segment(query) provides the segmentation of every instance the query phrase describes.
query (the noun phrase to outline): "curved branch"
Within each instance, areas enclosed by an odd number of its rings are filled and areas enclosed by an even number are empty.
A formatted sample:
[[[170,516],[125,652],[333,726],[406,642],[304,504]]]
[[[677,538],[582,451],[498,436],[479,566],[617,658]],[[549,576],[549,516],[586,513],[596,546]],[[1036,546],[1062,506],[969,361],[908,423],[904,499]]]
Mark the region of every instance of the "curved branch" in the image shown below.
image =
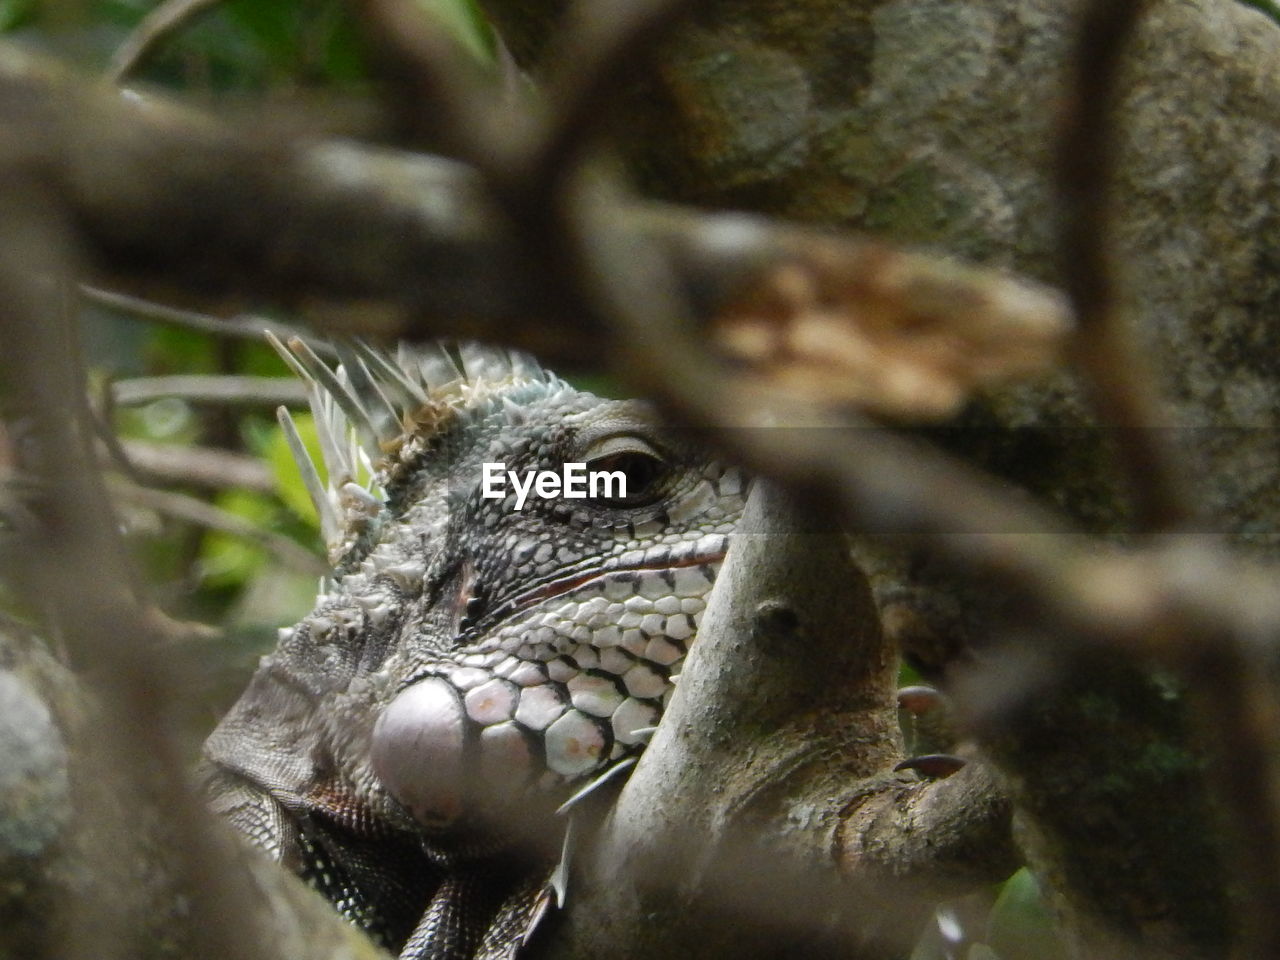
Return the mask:
[[[266,332],[272,333],[283,342],[301,335],[300,329],[263,317],[249,316],[219,317],[158,303],[123,293],[82,284],[79,288],[80,295],[88,302],[137,319],[169,325],[222,337],[235,337],[261,343]],[[329,344],[318,342],[312,346],[321,356],[331,359],[337,354]]]
[[[220,0],[165,0],[147,13],[135,29],[112,55],[108,73],[109,79],[115,83],[122,83],[145,62],[163,42],[175,32],[216,7]]]
[[[159,399],[174,398],[200,403],[240,406],[265,406],[273,408],[281,405],[304,406],[307,398],[305,384],[293,378],[222,374],[204,375],[188,374],[137,378],[114,381],[112,387],[115,404],[121,406],[142,405]]]

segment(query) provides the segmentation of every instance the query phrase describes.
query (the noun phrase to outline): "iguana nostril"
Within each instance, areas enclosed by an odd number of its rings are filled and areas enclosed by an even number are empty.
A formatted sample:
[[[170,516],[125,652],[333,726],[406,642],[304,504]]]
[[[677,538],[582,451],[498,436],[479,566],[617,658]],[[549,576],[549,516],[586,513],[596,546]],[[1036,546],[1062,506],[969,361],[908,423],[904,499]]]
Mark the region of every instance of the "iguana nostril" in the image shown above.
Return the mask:
[[[415,683],[396,696],[380,716],[374,727],[371,760],[375,772],[392,795],[423,825],[444,825],[454,821],[461,815],[464,787],[464,711],[462,703],[452,686],[442,679],[428,678]]]
[[[466,602],[463,608],[463,614],[459,623],[459,630],[464,630],[475,624],[485,612],[488,606],[488,595],[482,588],[476,588],[472,595]]]

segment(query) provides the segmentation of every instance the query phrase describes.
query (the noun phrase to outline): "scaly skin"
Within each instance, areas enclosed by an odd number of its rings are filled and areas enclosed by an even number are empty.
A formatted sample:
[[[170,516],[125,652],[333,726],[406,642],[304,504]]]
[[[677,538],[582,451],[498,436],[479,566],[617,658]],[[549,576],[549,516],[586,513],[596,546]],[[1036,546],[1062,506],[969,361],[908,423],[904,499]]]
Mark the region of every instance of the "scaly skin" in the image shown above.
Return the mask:
[[[510,957],[519,948],[564,831],[553,810],[577,787],[643,749],[644,733],[662,714],[743,503],[744,479],[659,428],[642,404],[604,400],[574,389],[519,357],[466,347],[461,371],[445,355],[345,358],[342,379],[363,411],[391,407],[412,428],[402,433],[384,417],[378,431],[384,455],[370,492],[350,484],[357,460],[343,452],[348,422],[313,379],[313,409],[332,435],[329,492],[339,523],[329,537],[335,568],[310,615],[282,634],[238,702],[205,744],[214,806],[255,843],[312,882],[349,918],[404,958]],[[577,462],[628,474],[628,500],[529,499],[524,508],[480,497],[483,462],[500,462],[519,473]],[[294,346],[314,378],[318,362]]]

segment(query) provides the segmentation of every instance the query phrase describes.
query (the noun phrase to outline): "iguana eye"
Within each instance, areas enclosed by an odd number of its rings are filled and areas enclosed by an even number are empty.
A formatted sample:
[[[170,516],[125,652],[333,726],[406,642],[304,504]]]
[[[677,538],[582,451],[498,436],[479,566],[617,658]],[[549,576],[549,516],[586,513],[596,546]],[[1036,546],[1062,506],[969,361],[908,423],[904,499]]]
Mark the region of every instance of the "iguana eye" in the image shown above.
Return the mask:
[[[608,437],[593,444],[584,455],[589,474],[603,472],[621,474],[625,482],[625,496],[620,496],[617,485],[603,487],[612,495],[597,495],[595,502],[619,506],[641,506],[654,502],[661,496],[664,480],[668,473],[668,463],[656,449],[639,437],[628,435]]]

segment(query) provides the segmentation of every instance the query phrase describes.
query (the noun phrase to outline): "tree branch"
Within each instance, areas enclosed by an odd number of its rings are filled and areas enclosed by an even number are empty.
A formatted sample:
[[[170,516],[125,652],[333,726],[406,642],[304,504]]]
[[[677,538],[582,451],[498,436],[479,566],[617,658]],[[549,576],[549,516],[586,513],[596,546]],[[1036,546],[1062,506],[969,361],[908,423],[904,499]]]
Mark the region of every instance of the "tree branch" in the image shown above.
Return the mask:
[[[979,770],[934,783],[914,783],[887,772],[901,756],[896,707],[896,657],[882,636],[865,577],[851,561],[844,537],[827,522],[797,510],[763,483],[753,491],[673,698],[649,746],[570,883],[568,916],[548,955],[554,958],[656,956],[718,957],[835,956],[864,958],[896,957],[915,940],[932,904],[1001,879],[1016,868],[1007,803]]]
[[[193,402],[239,406],[304,406],[306,402],[306,386],[298,380],[282,377],[242,376],[226,374],[206,375],[190,374],[139,378],[114,381],[112,387],[115,405],[124,406],[140,405],[166,398],[175,398]]]
[[[307,550],[288,537],[267,531],[259,524],[223,510],[196,498],[173,492],[157,490],[125,483],[112,483],[111,488],[112,494],[121,501],[162,513],[210,529],[220,531],[256,544],[268,551],[297,571],[313,575],[324,575],[329,567],[321,557]]]
[[[121,448],[130,465],[152,482],[190,485],[219,490],[233,486],[262,493],[273,493],[277,486],[269,468],[257,458],[214,448],[199,448],[124,439]]]
[[[114,83],[122,83],[144,63],[163,42],[179,29],[215,8],[220,0],[165,0],[150,10],[137,27],[112,55],[108,76]]]
[[[1136,529],[1146,531],[1169,529],[1186,523],[1192,515],[1173,451],[1167,447],[1168,419],[1159,402],[1156,381],[1145,354],[1137,348],[1120,300],[1113,268],[1114,246],[1112,219],[1119,105],[1118,74],[1128,42],[1147,3],[1098,0],[1087,4],[1072,69],[1073,89],[1061,121],[1058,142],[1058,187],[1062,205],[1061,228],[1062,276],[1080,326],[1073,352],[1103,423],[1114,430],[1114,449],[1134,501]]]
[[[128,559],[116,534],[108,499],[93,462],[83,380],[63,293],[77,272],[69,224],[43,181],[6,165],[0,207],[8,241],[0,246],[0,343],[7,416],[21,416],[31,425],[17,464],[34,480],[29,505],[38,526],[7,535],[21,550],[21,563],[7,565],[13,588],[33,607],[48,612],[49,625],[95,685],[86,719],[73,727],[66,717],[60,731],[81,766],[72,770],[74,822],[59,841],[49,877],[19,892],[21,914],[36,921],[19,929],[24,955],[51,960],[151,958],[170,948],[194,958],[240,957],[247,960],[288,955],[308,940],[347,958],[370,957],[370,950],[332,915],[315,929],[289,919],[318,910],[311,893],[291,904],[299,888],[292,879],[246,883],[245,876],[277,869],[248,866],[246,853],[221,829],[210,829],[211,816],[185,781],[182,755],[168,722],[178,689],[155,616],[135,600]],[[47,879],[64,895],[49,902]]]
[[[261,343],[265,332],[270,332],[283,342],[302,334],[299,329],[267,318],[254,316],[218,317],[157,303],[118,292],[81,284],[79,289],[81,296],[88,302],[138,319],[175,326],[221,337],[235,337]],[[336,355],[329,344],[318,342],[313,347],[319,355],[331,359]]]
[[[164,285],[221,297],[241,292],[295,307],[319,327],[375,336],[450,336],[510,343],[571,368],[598,363],[609,344],[582,337],[584,318],[557,312],[553,276],[532,269],[521,239],[511,234],[474,172],[451,162],[334,144],[274,144],[194,118],[158,101],[121,100],[77,83],[46,62],[0,44],[7,96],[27,106],[11,123],[16,138],[28,119],[25,146],[55,178],[101,267],[152,290]],[[708,332],[740,354],[745,332],[782,320],[777,347],[745,356],[767,377],[814,314],[861,359],[859,344],[871,340],[880,356],[946,384],[939,399],[917,410],[901,404],[902,390],[877,387],[867,373],[884,365],[840,360],[840,352],[805,361],[828,383],[839,382],[842,369],[862,387],[855,400],[906,418],[935,417],[977,386],[1050,364],[1069,324],[1057,295],[996,272],[968,269],[854,236],[839,237],[736,215],[707,215],[653,204],[629,204],[615,213],[654,242],[679,253],[682,278],[706,319],[730,303],[737,311]],[[771,289],[797,275],[821,300],[774,307],[764,317],[742,308],[758,288]],[[929,329],[959,345],[958,353],[913,355],[886,331]],[[778,380],[803,384],[803,365],[777,371]]]

